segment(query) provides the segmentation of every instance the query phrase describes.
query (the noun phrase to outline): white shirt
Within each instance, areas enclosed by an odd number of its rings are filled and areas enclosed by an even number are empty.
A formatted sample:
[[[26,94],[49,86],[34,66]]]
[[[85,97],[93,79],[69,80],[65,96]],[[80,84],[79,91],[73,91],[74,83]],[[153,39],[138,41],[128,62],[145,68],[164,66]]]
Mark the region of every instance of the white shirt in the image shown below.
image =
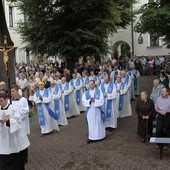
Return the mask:
[[[22,80],[24,79],[19,79],[18,84],[18,86],[22,89],[23,89],[28,86],[28,80],[26,79]]]

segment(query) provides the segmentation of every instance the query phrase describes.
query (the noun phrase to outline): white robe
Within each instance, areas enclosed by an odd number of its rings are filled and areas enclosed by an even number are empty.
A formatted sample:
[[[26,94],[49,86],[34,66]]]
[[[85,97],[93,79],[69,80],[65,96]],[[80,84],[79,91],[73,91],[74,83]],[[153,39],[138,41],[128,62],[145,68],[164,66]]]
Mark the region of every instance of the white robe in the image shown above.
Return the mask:
[[[130,101],[132,97],[131,97],[132,95],[131,91],[132,89],[131,88],[133,83],[132,82],[132,77],[129,75],[125,75],[130,77],[129,78],[129,79],[127,83],[126,84],[127,90],[129,94],[129,99]],[[123,78],[120,80],[124,83],[126,78],[127,77]]]
[[[27,99],[23,97],[21,97],[21,99],[17,101],[12,100],[12,104],[17,107],[20,111],[22,123],[22,127],[25,133],[26,134],[30,134],[30,130],[29,115],[29,108]]]
[[[117,118],[116,109],[117,111],[116,106],[116,88],[114,84],[113,87],[112,93],[107,93],[108,91],[109,85],[109,84],[104,83],[105,90],[105,94],[106,92],[107,94],[107,97],[104,97],[105,110],[104,110],[106,113],[107,109],[106,111],[107,107],[107,102],[108,100],[112,100],[112,105],[111,118],[107,118],[105,123],[105,127],[117,128]],[[101,91],[101,87],[100,85],[100,89]]]
[[[132,76],[131,75],[132,79],[132,93],[133,99],[135,95],[139,95],[139,80],[140,74],[138,70],[131,70]],[[135,91],[134,79],[134,75],[137,79],[137,88]]]
[[[0,120],[5,112],[5,115],[10,115],[10,127],[6,126],[6,123],[2,124],[1,122],[0,125],[0,154],[8,155],[12,153],[18,153],[23,150],[27,148],[30,144],[27,136],[24,131],[21,127],[22,125],[21,116],[19,111],[15,106],[11,105],[10,105],[7,110],[0,110]]]
[[[50,103],[50,107],[54,112],[54,99],[58,100],[59,102],[59,106],[60,116],[58,121],[57,119],[58,125],[68,125],[68,123],[66,114],[62,101],[61,89],[60,91],[60,88],[57,94],[55,92],[54,94],[54,89],[55,87],[51,89],[51,93],[52,101]]]
[[[82,77],[83,85],[83,91],[84,93],[86,89],[89,89],[89,82],[86,84],[87,75],[86,77]]]
[[[94,80],[95,82],[96,87],[100,86],[99,85],[99,80],[97,76],[93,75],[92,77],[90,74],[89,78],[89,82],[90,80]],[[96,81],[95,78],[95,76],[96,77]]]
[[[100,98],[90,105],[90,98],[88,101],[86,98],[86,91],[83,95],[82,101],[84,106],[86,107],[90,107],[87,113],[88,130],[88,138],[91,140],[100,140],[104,138],[105,138],[106,134],[105,129],[105,125],[101,117],[101,112],[99,108],[101,106],[104,104],[104,99],[101,91]],[[89,94],[90,92],[91,97],[94,97],[95,90],[90,90]]]
[[[64,102],[65,96],[65,95],[69,95],[69,111],[66,111],[66,113],[67,117],[76,116],[76,115],[80,115],[80,112],[78,107],[74,96],[73,88],[69,83],[69,88],[67,91],[65,88],[66,84],[65,86],[65,82],[64,84],[61,84],[62,90],[64,90],[64,94],[63,92],[62,95],[63,104],[65,107],[65,100]]]
[[[80,112],[84,112],[85,110],[85,108],[82,103],[83,89],[83,84],[82,80],[79,86],[76,86],[77,79],[73,79],[73,85],[75,88],[74,93],[75,99],[76,101],[76,91],[79,90],[80,90],[80,105],[78,105],[79,110]]]
[[[119,92],[121,93],[117,93],[116,96],[117,116],[119,118],[130,116],[132,115],[132,110],[130,102],[130,98],[128,90],[128,87],[125,85],[124,89],[122,90],[120,90],[120,85],[121,85],[121,83],[117,83],[117,90],[119,90],[121,91]],[[122,111],[119,111],[119,100],[120,94],[123,95],[124,97],[123,106]]]
[[[114,70],[113,70],[110,75],[110,78],[113,83],[116,79],[119,74],[120,76],[120,70]],[[116,71],[119,73],[116,75],[115,76]]]
[[[39,97],[36,96],[36,92],[34,95],[34,102],[37,104],[42,103],[43,112],[45,119],[45,125],[41,126],[40,125],[41,131],[41,133],[44,134],[52,132],[54,130],[60,131],[59,130],[59,129],[58,125],[57,120],[53,119],[49,114],[47,109],[46,108],[45,103],[50,103],[51,101],[51,95],[49,92],[48,96],[49,97],[47,97],[43,96],[43,95],[44,95],[44,90],[40,90],[40,95],[44,97],[43,98],[43,101],[40,100]]]
[[[58,80],[54,80],[56,81],[56,85],[60,85],[61,84],[61,80],[59,78]]]

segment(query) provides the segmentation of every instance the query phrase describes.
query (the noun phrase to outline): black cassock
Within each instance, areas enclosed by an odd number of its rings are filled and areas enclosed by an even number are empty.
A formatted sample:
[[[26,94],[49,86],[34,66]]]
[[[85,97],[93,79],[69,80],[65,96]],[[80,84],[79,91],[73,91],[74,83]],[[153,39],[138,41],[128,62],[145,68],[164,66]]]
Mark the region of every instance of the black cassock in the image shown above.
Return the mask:
[[[146,102],[141,100],[137,101],[136,107],[135,111],[136,109],[136,113],[138,116],[138,122],[137,133],[140,137],[145,138],[147,134],[148,135],[152,136],[150,135],[152,135],[153,122],[153,115],[155,110],[153,101],[149,98],[147,98]],[[149,116],[149,119],[147,121],[144,119],[141,118],[144,116]]]

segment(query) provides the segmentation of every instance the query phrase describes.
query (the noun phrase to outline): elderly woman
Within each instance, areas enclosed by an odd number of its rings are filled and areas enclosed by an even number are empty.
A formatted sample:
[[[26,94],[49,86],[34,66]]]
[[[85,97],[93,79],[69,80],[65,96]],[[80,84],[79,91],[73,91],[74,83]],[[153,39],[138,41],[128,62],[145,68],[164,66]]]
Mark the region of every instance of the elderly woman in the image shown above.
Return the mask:
[[[141,92],[139,101],[137,102],[136,107],[136,113],[138,116],[138,124],[137,133],[141,139],[142,142],[145,142],[147,136],[151,136],[152,134],[153,119],[153,115],[155,110],[154,107],[154,103],[148,96],[146,91],[142,91],[144,92]]]

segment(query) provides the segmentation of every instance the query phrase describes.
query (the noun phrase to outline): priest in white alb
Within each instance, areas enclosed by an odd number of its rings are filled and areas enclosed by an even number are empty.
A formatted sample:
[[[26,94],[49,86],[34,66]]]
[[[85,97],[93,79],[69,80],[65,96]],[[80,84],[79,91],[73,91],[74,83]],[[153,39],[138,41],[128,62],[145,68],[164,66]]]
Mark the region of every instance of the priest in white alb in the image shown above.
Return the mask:
[[[131,86],[132,90],[131,93],[132,91],[132,97],[134,100],[136,94],[138,97],[139,93],[139,80],[140,74],[138,70],[134,68],[136,67],[133,65],[132,64],[131,70],[129,70],[128,74],[131,76],[132,80],[132,88]]]
[[[38,85],[39,88],[37,90],[34,95],[34,101],[37,105],[37,109],[39,121],[40,126],[41,130],[41,136],[45,135],[43,134],[47,134],[49,133],[54,131],[52,130],[56,130],[59,131],[58,122],[57,124],[58,116],[55,112],[53,112],[49,106],[49,102],[50,103],[52,99],[49,90],[44,88],[44,84],[43,82],[39,82]]]
[[[117,78],[115,84],[117,92],[116,99],[117,115],[118,119],[119,118],[130,116],[132,115],[132,111],[131,107],[130,100],[128,97],[129,95],[128,91],[128,87],[127,87],[126,83],[122,82],[121,77],[122,76],[117,76]]]
[[[97,76],[95,75],[93,70],[91,70],[90,73],[89,77],[89,81],[92,80],[96,81],[95,82],[96,87],[100,86],[99,85],[99,80]]]
[[[110,82],[110,80],[109,76],[105,76],[104,78],[104,82],[100,85],[100,89],[103,94],[104,98],[104,102],[103,109],[105,113],[106,119],[105,123],[105,127],[110,129],[110,131],[111,131],[116,128],[117,128],[117,122],[116,105],[116,88],[114,83]]]
[[[24,160],[22,151],[26,149],[30,144],[27,136],[24,131],[22,127],[22,123],[21,116],[20,112],[17,107],[13,106],[14,105],[9,104],[7,94],[5,91],[0,91],[0,140],[0,170],[24,170],[25,168],[24,164]]]
[[[83,89],[83,82],[81,78],[82,77],[77,77],[77,73],[73,73],[72,76],[73,78],[70,82],[70,83],[73,88],[74,92],[74,96],[80,112],[84,112],[85,110],[85,108],[82,103]]]
[[[89,85],[90,89],[86,91],[83,95],[82,101],[84,106],[86,107],[86,116],[88,127],[88,139],[89,139],[87,143],[88,143],[104,139],[106,135],[105,129],[105,125],[104,121],[105,117],[103,116],[105,116],[103,112],[101,107],[104,103],[104,98],[102,92],[97,88],[95,88],[95,84],[94,80],[90,80],[92,81],[89,81]]]
[[[59,86],[60,85],[56,85],[56,81],[54,80],[52,80],[51,84],[51,88],[50,86],[49,90],[51,94],[52,100],[50,103],[50,108],[58,115],[59,119],[57,121],[59,126],[60,125],[68,125],[67,117],[66,114],[63,104],[62,99],[61,90]]]
[[[70,83],[66,82],[66,78],[64,77],[62,77],[61,80],[60,89],[61,89],[63,104],[65,108],[66,115],[68,118],[74,116],[80,115],[80,112],[74,96],[74,93],[73,88]]]
[[[83,89],[83,93],[84,92],[89,89],[89,76],[87,76],[87,72],[85,69],[82,73]]]

